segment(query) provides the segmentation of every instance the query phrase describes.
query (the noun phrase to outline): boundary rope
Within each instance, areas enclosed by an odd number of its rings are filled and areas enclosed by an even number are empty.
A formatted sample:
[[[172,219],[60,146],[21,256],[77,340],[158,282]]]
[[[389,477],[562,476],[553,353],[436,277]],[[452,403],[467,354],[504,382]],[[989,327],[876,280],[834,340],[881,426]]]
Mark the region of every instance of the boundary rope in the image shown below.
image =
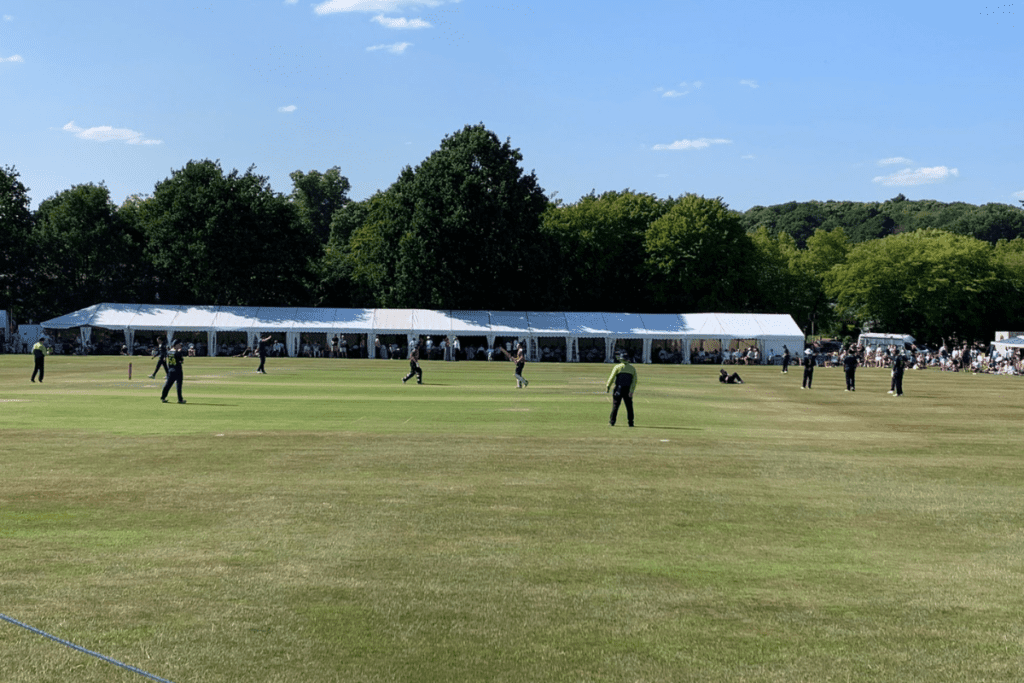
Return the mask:
[[[100,659],[109,663],[138,674],[161,683],[172,683],[167,680],[146,672],[133,666],[118,661],[106,656],[82,647],[14,619],[0,612],[0,619],[20,627],[78,651]]]

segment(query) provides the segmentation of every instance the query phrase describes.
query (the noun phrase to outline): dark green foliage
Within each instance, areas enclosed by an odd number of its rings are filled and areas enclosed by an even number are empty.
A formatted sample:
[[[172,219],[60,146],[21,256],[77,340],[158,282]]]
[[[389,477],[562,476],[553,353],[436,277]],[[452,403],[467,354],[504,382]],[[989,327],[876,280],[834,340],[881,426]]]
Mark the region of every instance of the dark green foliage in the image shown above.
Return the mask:
[[[35,286],[31,279],[31,259],[34,254],[31,244],[32,215],[28,190],[20,181],[18,172],[12,167],[0,167],[0,310],[10,310],[12,315],[34,317],[35,313],[25,307],[26,300],[34,291]]]
[[[855,319],[873,321],[879,330],[910,333],[925,340],[935,340],[952,334],[968,339],[984,339],[992,334],[992,319],[998,312],[1003,284],[991,244],[972,238],[938,230],[920,230],[860,244],[851,250],[843,263],[836,264],[824,276],[827,291],[839,308],[849,310]]]
[[[875,239],[893,233],[897,225],[881,204],[843,201],[839,202],[831,201],[825,202],[812,201],[808,202],[795,202],[767,207],[757,206],[750,209],[742,216],[743,225],[750,232],[763,227],[770,235],[789,234],[802,249],[807,239],[818,229],[831,230],[842,227],[854,243]]]
[[[795,202],[767,207],[755,206],[743,214],[743,225],[750,232],[763,227],[772,235],[783,233],[791,235],[799,246],[803,247],[807,238],[818,229],[831,230],[842,227],[854,244],[898,233],[928,229],[939,229],[962,235],[969,235],[993,244],[1000,239],[1011,239],[1024,235],[1024,211],[1015,206],[993,203],[977,206],[961,202],[945,203],[932,200],[911,201],[901,194],[883,203],[871,202]]]
[[[550,276],[565,306],[577,310],[631,311],[638,309],[638,294],[647,290],[645,238],[651,224],[666,213],[675,200],[660,200],[652,195],[627,191],[607,192],[598,196],[592,192],[571,205],[550,206],[543,219],[543,230],[558,247],[558,267]]]
[[[374,293],[375,300],[382,306],[460,308],[512,308],[536,305],[542,284],[545,247],[538,225],[548,202],[533,173],[525,174],[519,166],[522,155],[483,126],[469,126],[443,139],[440,148],[415,169],[405,168],[396,182],[385,192],[371,201],[365,223],[352,234],[350,249],[355,276]]]
[[[283,305],[305,303],[311,262],[317,255],[316,237],[299,218],[296,207],[281,195],[272,191],[265,177],[254,174],[252,167],[242,174],[235,170],[225,175],[217,161],[191,161],[157,185],[152,196],[139,209],[139,217],[147,239],[147,252],[159,276],[160,296],[163,301],[228,305]]]
[[[650,306],[659,311],[747,311],[752,301],[753,271],[755,251],[752,241],[743,229],[739,214],[730,210],[721,198],[709,199],[688,193],[648,228],[645,238],[649,278]]]
[[[348,193],[351,188],[349,180],[340,174],[340,168],[334,166],[323,173],[315,170],[306,173],[297,170],[290,174],[294,187],[291,198],[296,207],[299,218],[306,230],[316,235],[321,242],[326,242],[331,235],[331,225],[334,214],[349,203]]]
[[[137,225],[127,218],[131,212],[120,213],[111,201],[108,189],[103,185],[77,185],[42,202],[37,210],[33,237],[36,248],[36,307],[40,317],[54,316],[105,301],[134,302],[150,300],[154,292],[147,290],[147,277],[152,275],[144,254],[143,237]]]

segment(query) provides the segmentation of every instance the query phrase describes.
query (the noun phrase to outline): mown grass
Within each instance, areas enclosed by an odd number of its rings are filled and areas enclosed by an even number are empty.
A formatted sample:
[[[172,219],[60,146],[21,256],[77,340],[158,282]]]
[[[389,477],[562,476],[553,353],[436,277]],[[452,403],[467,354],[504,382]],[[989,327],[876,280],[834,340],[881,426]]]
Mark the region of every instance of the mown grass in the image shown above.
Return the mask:
[[[0,613],[173,681],[1015,681],[1024,669],[1024,536],[1020,379],[925,372],[908,375],[905,398],[889,397],[887,370],[860,369],[857,393],[844,393],[841,370],[818,369],[813,391],[800,390],[799,374],[740,367],[745,386],[720,386],[716,368],[644,366],[636,396],[638,428],[608,427],[607,365],[528,364],[529,389],[515,390],[511,363],[425,363],[425,386],[400,384],[408,365],[397,361],[269,360],[267,376],[255,375],[252,360],[187,359],[184,406],[161,403],[148,359],[48,358],[46,384],[30,384],[31,358],[0,355]],[[140,677],[0,621],[0,681],[129,681]]]

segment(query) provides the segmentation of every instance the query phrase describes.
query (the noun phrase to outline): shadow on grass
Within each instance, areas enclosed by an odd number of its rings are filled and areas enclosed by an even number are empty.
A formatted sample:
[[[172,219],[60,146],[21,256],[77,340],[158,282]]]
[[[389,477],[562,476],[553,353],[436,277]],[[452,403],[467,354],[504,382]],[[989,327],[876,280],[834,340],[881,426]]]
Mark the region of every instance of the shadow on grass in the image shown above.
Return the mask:
[[[637,425],[632,428],[635,429],[665,430],[699,431],[704,431],[704,428],[696,427],[675,426]]]

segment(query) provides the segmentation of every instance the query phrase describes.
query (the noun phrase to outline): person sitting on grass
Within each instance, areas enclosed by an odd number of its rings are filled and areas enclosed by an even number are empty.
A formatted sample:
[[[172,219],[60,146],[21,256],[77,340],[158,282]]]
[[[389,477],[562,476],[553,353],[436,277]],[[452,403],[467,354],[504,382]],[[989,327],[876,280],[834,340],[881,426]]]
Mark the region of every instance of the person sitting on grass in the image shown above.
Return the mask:
[[[719,379],[720,383],[731,384],[743,384],[743,381],[738,374],[734,372],[730,376],[725,369],[721,369],[720,372]]]

